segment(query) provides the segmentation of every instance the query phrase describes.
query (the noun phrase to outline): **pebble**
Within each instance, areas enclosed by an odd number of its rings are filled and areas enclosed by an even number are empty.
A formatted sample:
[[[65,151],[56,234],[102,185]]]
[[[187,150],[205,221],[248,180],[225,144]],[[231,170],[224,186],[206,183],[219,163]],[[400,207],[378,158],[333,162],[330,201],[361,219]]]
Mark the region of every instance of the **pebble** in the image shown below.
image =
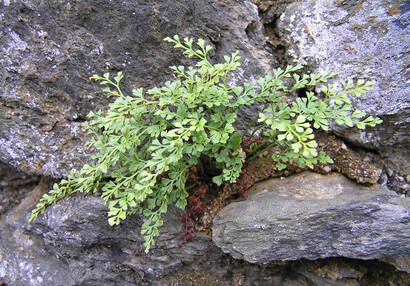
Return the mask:
[[[330,166],[326,166],[323,168],[324,172],[328,173],[331,172],[331,167]]]

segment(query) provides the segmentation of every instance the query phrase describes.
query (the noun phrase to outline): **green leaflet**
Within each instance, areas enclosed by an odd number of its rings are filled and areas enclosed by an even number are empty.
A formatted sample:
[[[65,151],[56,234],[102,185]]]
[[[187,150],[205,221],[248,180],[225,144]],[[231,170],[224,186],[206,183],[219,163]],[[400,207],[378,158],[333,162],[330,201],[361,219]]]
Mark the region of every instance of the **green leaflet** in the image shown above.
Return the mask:
[[[147,252],[154,244],[163,223],[161,217],[172,203],[183,210],[187,203],[186,183],[188,176],[187,169],[200,164],[202,159],[214,161],[221,173],[213,177],[213,182],[217,185],[236,182],[245,162],[259,159],[260,154],[276,145],[280,147],[281,152],[271,155],[278,169],[284,169],[288,161],[294,161],[303,166],[311,166],[318,162],[331,163],[332,159],[322,152],[318,153],[313,128],[327,130],[330,122],[363,128],[382,123],[380,119],[370,116],[364,119],[366,113],[352,109],[349,95],[360,96],[370,89],[376,82],[358,80],[356,86],[352,80],[342,82],[343,90],[337,90],[333,84],[325,85],[326,81],[336,75],[330,73],[299,75],[300,66],[288,66],[285,70],[275,69],[272,74],[259,79],[256,85],[245,83],[241,86],[228,86],[229,75],[240,66],[239,51],[224,57],[225,62],[213,65],[208,58],[212,48],[201,39],[194,43],[193,39],[176,37],[163,39],[183,51],[183,55],[198,59],[194,67],[170,67],[178,80],[168,81],[161,87],[155,87],[145,92],[141,89],[132,90],[132,96],[124,95],[119,86],[124,76],[120,71],[113,79],[108,72],[102,76],[95,75],[90,78],[100,82],[106,95],[115,99],[107,111],[89,112],[90,121],[83,126],[91,137],[86,146],[95,148],[94,163],[85,165],[78,172],[72,171],[68,177],[52,187],[49,193],[45,194],[32,212],[31,221],[51,205],[64,198],[77,192],[94,193],[98,191],[108,207],[109,225],[117,225],[129,215],[138,212],[146,217],[141,232],[145,239],[144,247]],[[260,112],[241,134],[234,129],[239,107],[255,104],[263,104]],[[283,99],[292,92],[312,86],[320,84],[321,95],[309,91],[304,98],[297,98],[291,103]],[[261,133],[264,139],[251,144],[247,154],[242,150],[242,141],[256,136]],[[293,79],[293,86],[286,85],[284,79]]]

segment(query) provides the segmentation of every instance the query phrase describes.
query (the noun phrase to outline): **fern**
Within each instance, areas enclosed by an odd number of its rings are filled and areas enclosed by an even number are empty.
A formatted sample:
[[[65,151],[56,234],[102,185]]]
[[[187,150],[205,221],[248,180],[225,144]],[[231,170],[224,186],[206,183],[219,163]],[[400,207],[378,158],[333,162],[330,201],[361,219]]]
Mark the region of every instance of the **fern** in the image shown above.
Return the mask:
[[[257,80],[257,86],[246,83],[241,86],[228,86],[227,81],[229,74],[240,66],[238,52],[224,58],[224,63],[211,64],[207,57],[212,48],[201,39],[194,44],[192,39],[185,38],[182,42],[178,36],[164,40],[174,44],[175,48],[182,49],[184,55],[198,59],[196,65],[188,67],[180,66],[171,68],[178,80],[168,81],[161,87],[155,87],[145,92],[141,89],[133,90],[131,96],[122,94],[120,84],[123,77],[121,71],[112,80],[108,72],[102,76],[94,75],[91,79],[99,81],[104,87],[103,93],[116,98],[107,111],[89,112],[90,122],[84,125],[92,139],[85,144],[96,149],[92,164],[83,166],[81,170],[72,172],[43,197],[32,212],[30,222],[51,205],[64,198],[77,192],[90,193],[101,192],[101,197],[108,206],[109,225],[117,225],[129,215],[138,212],[147,217],[142,226],[146,253],[154,243],[154,237],[159,236],[159,227],[163,224],[162,217],[171,203],[183,210],[187,203],[186,181],[191,167],[201,165],[201,159],[207,158],[215,162],[217,168],[221,170],[219,175],[213,177],[213,182],[220,186],[223,182],[235,183],[245,161],[256,160],[260,153],[276,145],[280,147],[281,152],[272,156],[278,168],[283,169],[288,161],[296,161],[301,166],[310,166],[319,162],[332,162],[323,152],[318,153],[313,128],[327,130],[331,119],[337,123],[362,128],[379,124],[381,120],[370,116],[364,119],[365,113],[356,110],[351,113],[352,108],[348,94],[359,96],[369,90],[375,83],[359,80],[355,86],[351,80],[342,83],[344,89],[339,91],[332,85],[322,85],[336,74],[325,73],[299,76],[296,72],[300,70],[300,66],[273,70],[273,76],[269,75]],[[263,104],[261,111],[242,134],[234,129],[234,124],[237,118],[237,109],[242,106],[249,106],[257,102]],[[290,105],[281,99],[285,96],[297,90],[315,86],[322,83],[321,92],[324,97],[309,91],[305,98],[296,98]],[[251,153],[246,156],[241,147],[242,139],[255,136],[261,130],[266,140],[253,144]],[[292,79],[294,83],[290,87],[284,83],[285,79]]]

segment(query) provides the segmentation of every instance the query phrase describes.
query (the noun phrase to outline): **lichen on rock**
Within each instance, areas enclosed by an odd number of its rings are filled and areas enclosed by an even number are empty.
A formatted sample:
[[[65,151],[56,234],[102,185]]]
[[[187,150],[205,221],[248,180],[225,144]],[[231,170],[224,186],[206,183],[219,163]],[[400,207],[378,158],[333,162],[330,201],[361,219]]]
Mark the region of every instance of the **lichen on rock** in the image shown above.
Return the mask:
[[[310,71],[314,72],[328,70],[339,72],[338,79],[355,78],[363,78],[376,80],[377,84],[370,93],[360,99],[352,98],[354,106],[360,110],[365,110],[371,114],[381,117],[384,122],[377,127],[363,131],[342,127],[333,126],[333,131],[350,142],[363,147],[376,150],[382,154],[389,160],[395,162],[401,162],[401,166],[409,173],[409,159],[410,141],[408,129],[409,107],[408,96],[410,92],[408,82],[409,73],[408,69],[409,55],[409,30],[408,19],[410,12],[408,1],[395,1],[394,5],[389,1],[385,0],[359,1],[314,1],[309,0],[296,2],[292,5],[282,14],[277,22],[276,31],[286,47],[286,57],[288,61],[304,65]]]

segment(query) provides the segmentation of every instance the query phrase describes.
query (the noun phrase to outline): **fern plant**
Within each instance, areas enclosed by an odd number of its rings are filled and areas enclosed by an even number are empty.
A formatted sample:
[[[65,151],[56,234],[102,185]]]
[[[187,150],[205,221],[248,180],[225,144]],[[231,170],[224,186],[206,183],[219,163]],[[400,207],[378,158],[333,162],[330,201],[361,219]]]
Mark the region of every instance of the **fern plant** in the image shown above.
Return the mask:
[[[90,193],[101,192],[101,197],[108,206],[109,225],[116,225],[128,215],[138,212],[147,217],[142,226],[146,253],[154,243],[154,237],[158,236],[160,227],[163,223],[161,218],[171,203],[182,209],[186,207],[188,193],[186,183],[191,167],[198,166],[200,170],[204,158],[210,159],[221,172],[212,179],[215,184],[220,185],[224,182],[235,182],[241,171],[244,162],[257,159],[259,154],[277,145],[282,151],[271,156],[278,168],[283,169],[288,161],[296,161],[301,166],[310,166],[318,162],[331,162],[330,158],[317,150],[313,128],[327,130],[330,120],[350,126],[356,126],[361,129],[378,124],[381,120],[370,116],[362,120],[366,113],[352,109],[348,94],[359,96],[369,90],[375,83],[360,80],[354,85],[352,80],[342,83],[342,91],[331,85],[321,85],[322,96],[308,91],[305,98],[296,98],[291,104],[283,100],[284,96],[299,90],[322,84],[335,75],[327,73],[298,76],[296,72],[302,68],[289,66],[285,70],[275,69],[272,76],[268,75],[258,80],[257,85],[246,83],[241,86],[230,86],[227,81],[230,73],[240,67],[238,51],[226,57],[224,63],[212,64],[207,56],[212,49],[201,39],[195,43],[186,37],[182,42],[178,36],[164,40],[173,44],[175,48],[183,50],[183,54],[197,59],[196,65],[187,68],[183,66],[171,67],[177,79],[173,81],[168,81],[161,87],[155,87],[145,92],[141,89],[134,89],[131,96],[123,94],[120,85],[123,76],[121,72],[113,78],[107,73],[102,76],[95,75],[90,78],[100,82],[104,86],[103,93],[116,98],[107,111],[89,112],[90,121],[84,126],[92,138],[86,145],[95,148],[94,163],[85,165],[78,171],[73,171],[47,194],[45,194],[32,212],[31,221],[51,205],[64,198],[77,192]],[[234,129],[238,107],[251,105],[257,103],[264,105],[259,114],[242,133]],[[261,131],[265,140],[250,145],[250,153],[246,155],[241,148],[243,138],[251,138]],[[292,85],[285,84],[284,79],[292,79]]]

